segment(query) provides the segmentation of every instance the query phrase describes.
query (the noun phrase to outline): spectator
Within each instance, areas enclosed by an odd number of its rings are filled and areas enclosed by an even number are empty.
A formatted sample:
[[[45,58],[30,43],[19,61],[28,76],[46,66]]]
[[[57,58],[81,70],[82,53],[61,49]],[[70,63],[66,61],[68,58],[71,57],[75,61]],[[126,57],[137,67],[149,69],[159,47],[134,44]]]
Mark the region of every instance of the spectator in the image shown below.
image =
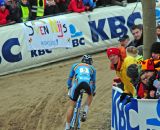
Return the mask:
[[[20,20],[21,22],[25,22],[29,20],[31,17],[31,12],[30,7],[28,1],[29,0],[21,0],[20,6],[19,9],[19,14]]]
[[[120,45],[119,49],[120,47],[121,53],[123,56],[124,58],[126,55],[126,48],[128,48],[128,52],[129,50],[128,54],[134,55],[138,63],[139,62],[142,60],[142,56],[140,55],[139,54],[139,50],[138,50],[134,47],[132,41],[131,43],[128,35],[124,35],[119,38]]]
[[[143,80],[147,80],[144,82],[143,82],[146,86],[148,91],[147,98],[150,98],[155,99],[156,97],[157,87],[159,87],[159,83],[157,83],[157,79],[158,81],[160,78],[160,73],[155,69],[154,65],[154,61],[151,59],[146,59],[148,60],[143,60],[145,61],[141,62],[142,66],[142,71],[144,71],[144,76]]]
[[[21,22],[19,16],[20,18],[19,11],[19,7],[18,6],[19,2],[15,0],[7,0],[6,4],[7,6],[5,7],[9,10],[10,14],[7,18],[9,20],[13,22],[14,24],[16,22],[17,23]]]
[[[124,92],[121,96],[121,102],[125,97],[127,95],[136,96],[136,91],[132,83],[130,82],[131,80],[127,75],[127,67],[131,64],[136,64],[136,62],[135,58],[131,57],[132,56],[127,56],[127,57],[123,59],[120,53],[120,52],[119,48],[113,47],[109,48],[107,50],[107,55],[111,63],[111,69],[116,71],[116,74],[121,80],[124,85]]]
[[[155,67],[159,72],[160,70],[160,42],[154,42],[151,47],[151,56],[154,61]]]
[[[89,7],[90,12],[91,11],[96,7],[96,2],[99,0],[83,0],[84,5]]]
[[[127,6],[127,0],[111,0],[112,2],[112,4],[121,6],[125,6],[123,7]]]
[[[135,64],[130,64],[132,65],[128,66],[127,70],[127,74],[131,79],[132,84],[134,85],[137,91],[137,98],[147,98],[151,99],[149,98],[155,99],[153,98],[158,98],[160,97],[159,93],[160,87],[160,82],[158,81],[160,78],[160,74],[159,72],[155,70],[154,65],[154,63],[152,59],[148,59],[141,62],[142,67],[140,68],[141,67]]]
[[[96,3],[97,7],[102,6],[111,5],[111,0],[98,0]]]
[[[136,60],[137,64],[140,64],[143,60],[143,56],[138,54],[138,49],[137,48],[133,46],[130,46],[126,48],[127,56],[129,55],[130,56],[134,57]]]
[[[154,60],[159,60],[160,58],[160,42],[154,42],[151,47],[151,55]]]
[[[46,5],[46,0],[29,0],[30,6],[31,6],[32,18],[33,20],[37,18],[38,17],[43,17],[44,16],[44,12]]]
[[[157,41],[158,42],[160,42],[160,26],[159,24],[156,28]]]
[[[69,3],[65,1],[67,0],[56,0],[56,3],[58,7],[60,12],[62,13],[67,11],[67,8],[68,4],[66,3]]]
[[[126,34],[127,35],[123,35],[119,37],[119,39],[120,45],[126,48],[130,46],[133,46],[133,44],[130,39],[128,35]]]
[[[7,24],[7,16],[9,15],[9,11],[10,10],[6,9],[5,2],[4,0],[0,0],[0,25],[3,25]]]
[[[139,84],[139,75],[140,69],[141,71],[140,65],[136,64],[132,64],[128,66],[127,69],[127,76],[132,80],[130,81],[136,89],[137,91],[137,87]]]
[[[121,6],[125,6],[123,7],[127,6],[127,3],[133,3],[138,1],[136,0],[111,0],[113,4],[120,5]]]
[[[115,5],[126,6],[127,4],[127,0],[98,0],[97,2],[97,6],[102,6],[111,5]]]
[[[79,13],[84,12],[84,11],[90,9],[87,7],[85,7],[82,0],[71,0],[68,6],[68,11],[71,11]]]
[[[148,93],[147,80],[146,76],[147,72],[146,70],[141,71],[141,68],[136,64],[130,64],[132,65],[128,66],[127,71],[127,75],[131,78],[131,82],[134,86],[136,88],[137,94],[137,98],[139,99],[143,98],[144,99],[148,97]]]
[[[55,1],[53,0],[47,0],[46,2],[45,15],[49,15],[59,13],[60,12],[58,7]]]
[[[131,32],[134,38],[135,39],[132,41],[130,41],[134,43],[129,43],[136,47],[143,45],[143,29],[142,25],[138,24],[140,25],[135,25],[131,28]]]

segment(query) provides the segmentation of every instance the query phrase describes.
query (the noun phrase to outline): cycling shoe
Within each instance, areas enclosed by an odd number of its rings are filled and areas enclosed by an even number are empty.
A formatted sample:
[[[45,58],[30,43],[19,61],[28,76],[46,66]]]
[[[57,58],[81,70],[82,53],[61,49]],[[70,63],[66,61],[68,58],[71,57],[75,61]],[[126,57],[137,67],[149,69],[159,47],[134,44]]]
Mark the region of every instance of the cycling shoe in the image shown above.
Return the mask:
[[[87,116],[86,112],[83,112],[81,117],[81,121],[84,122],[86,121],[87,117]]]

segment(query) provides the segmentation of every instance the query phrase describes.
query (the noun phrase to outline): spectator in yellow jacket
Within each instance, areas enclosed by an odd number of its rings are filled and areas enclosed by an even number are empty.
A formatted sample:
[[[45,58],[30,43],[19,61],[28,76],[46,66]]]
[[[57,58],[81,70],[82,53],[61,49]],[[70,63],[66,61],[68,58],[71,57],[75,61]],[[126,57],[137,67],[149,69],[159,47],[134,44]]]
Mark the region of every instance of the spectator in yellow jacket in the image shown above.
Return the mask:
[[[127,76],[127,67],[131,64],[136,64],[136,59],[134,57],[130,56],[128,56],[124,58],[122,58],[119,48],[115,47],[110,47],[112,48],[108,48],[106,52],[107,52],[107,55],[111,63],[111,69],[116,71],[116,75],[120,78],[124,85],[124,95],[130,95],[134,97],[136,96],[136,91],[134,87],[130,81],[132,80]]]

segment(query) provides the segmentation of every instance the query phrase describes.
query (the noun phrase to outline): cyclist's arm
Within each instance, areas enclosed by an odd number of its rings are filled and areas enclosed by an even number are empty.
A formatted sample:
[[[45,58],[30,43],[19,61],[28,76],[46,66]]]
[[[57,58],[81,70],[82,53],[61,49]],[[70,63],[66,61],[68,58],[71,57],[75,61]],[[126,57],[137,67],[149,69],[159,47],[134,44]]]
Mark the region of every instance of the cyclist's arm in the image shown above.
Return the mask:
[[[72,81],[75,74],[75,70],[74,69],[76,65],[74,64],[71,68],[68,80],[67,81],[68,88],[69,90],[72,86]]]

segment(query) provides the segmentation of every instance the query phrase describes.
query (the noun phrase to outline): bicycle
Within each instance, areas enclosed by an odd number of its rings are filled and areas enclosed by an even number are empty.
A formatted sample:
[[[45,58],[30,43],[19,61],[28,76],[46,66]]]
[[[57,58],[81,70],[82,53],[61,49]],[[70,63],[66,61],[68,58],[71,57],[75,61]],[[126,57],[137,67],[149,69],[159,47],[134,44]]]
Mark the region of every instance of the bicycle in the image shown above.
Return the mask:
[[[76,106],[75,106],[73,115],[70,126],[70,130],[76,130],[80,129],[81,119],[81,106],[83,95],[84,92],[85,94],[85,90],[81,89],[83,90],[80,90],[80,94],[77,101]]]

